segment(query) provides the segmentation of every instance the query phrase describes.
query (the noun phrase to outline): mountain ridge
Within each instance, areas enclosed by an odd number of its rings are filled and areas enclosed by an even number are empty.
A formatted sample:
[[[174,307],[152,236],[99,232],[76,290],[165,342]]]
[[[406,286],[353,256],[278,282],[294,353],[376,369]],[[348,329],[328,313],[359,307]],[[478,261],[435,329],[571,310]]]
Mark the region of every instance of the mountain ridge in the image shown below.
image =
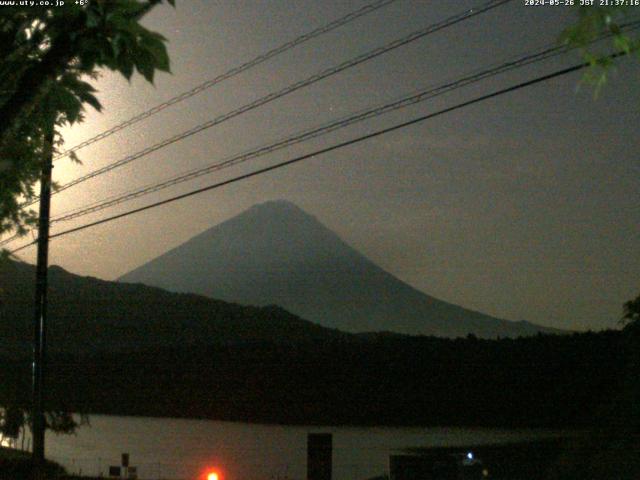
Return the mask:
[[[290,202],[277,200],[255,205],[234,217],[201,233],[119,278],[120,282],[141,283],[176,292],[190,292],[237,303],[255,305],[277,304],[301,317],[324,326],[354,333],[387,330],[410,335],[432,335],[448,337],[465,336],[470,333],[484,338],[513,337],[542,333],[556,333],[560,331],[523,321],[515,322],[497,318],[438,299],[416,289],[379,267],[312,216]]]
[[[299,343],[334,340],[341,341],[351,338],[348,334],[316,325],[277,306],[252,307],[229,303],[194,294],[174,293],[143,285],[125,284],[76,275],[54,265],[49,268],[48,321],[48,342],[54,352],[73,352],[125,351],[182,346],[190,348],[211,344],[230,344],[246,342]],[[5,261],[0,264],[0,336],[0,354],[23,354],[31,349],[35,266],[23,262]]]

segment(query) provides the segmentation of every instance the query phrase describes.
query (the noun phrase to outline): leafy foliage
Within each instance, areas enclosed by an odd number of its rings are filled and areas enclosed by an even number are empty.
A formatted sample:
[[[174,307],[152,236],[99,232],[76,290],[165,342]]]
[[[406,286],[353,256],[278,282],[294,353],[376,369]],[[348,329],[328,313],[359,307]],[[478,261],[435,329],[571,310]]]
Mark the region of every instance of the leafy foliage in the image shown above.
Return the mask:
[[[632,326],[636,327],[640,325],[640,294],[634,299],[629,301],[624,304],[624,313],[622,319],[623,322],[627,324],[627,326]]]
[[[1,437],[7,437],[15,440],[20,434],[25,421],[25,412],[21,409],[14,405],[8,405],[1,414],[0,433]]]
[[[633,54],[640,56],[640,37],[637,31],[626,30],[622,27],[627,23],[633,23],[632,17],[637,11],[637,7],[629,6],[588,6],[580,5],[576,7],[579,19],[577,23],[566,28],[560,36],[560,41],[570,47],[579,48],[583,57],[591,66],[585,77],[586,81],[594,85],[597,92],[606,82],[608,73],[612,67],[614,60],[611,56],[612,50],[616,53]],[[599,43],[595,41],[603,36],[608,36],[609,40]]]
[[[34,198],[33,186],[38,181],[43,157],[52,149],[57,152],[62,143],[59,135],[55,135],[53,145],[47,144],[47,135],[63,126],[81,122],[86,104],[101,111],[101,105],[90,82],[98,76],[99,69],[108,69],[119,72],[129,80],[136,70],[151,83],[157,70],[169,72],[170,66],[164,37],[143,27],[140,23],[142,16],[163,0],[95,0],[84,6],[69,5],[62,8],[4,7],[0,22],[0,160],[0,233],[13,229],[24,234],[24,225],[33,222],[33,213],[20,208],[20,198],[27,200]],[[173,5],[175,0],[166,0]]]
[[[104,68],[117,71],[130,80],[135,69],[152,83],[156,70],[169,72],[170,68],[164,37],[143,27],[139,22],[142,16],[163,0],[94,0],[83,6],[67,6],[63,8],[3,7],[0,22],[0,233],[13,229],[23,235],[26,226],[34,221],[34,213],[21,208],[20,201],[34,198],[34,184],[39,180],[43,158],[61,148],[62,140],[57,133],[60,127],[82,122],[86,104],[100,111],[101,104],[90,81],[97,78],[99,69]],[[29,378],[28,374],[23,377],[3,377],[5,391],[0,403],[3,407],[0,419],[0,435],[15,439],[29,422],[28,403],[24,397],[24,378]],[[73,432],[79,423],[63,408],[46,412],[46,428],[59,433]],[[7,262],[7,253],[0,250],[0,262]],[[6,293],[0,287],[0,296]]]
[[[286,343],[264,340],[247,341],[239,334],[236,340],[219,343],[211,336],[209,345],[179,345],[148,349],[130,349],[125,353],[53,354],[50,363],[49,401],[53,407],[105,414],[207,418],[237,421],[300,424],[423,425],[507,427],[589,427],[609,424],[621,417],[628,418],[627,409],[615,408],[615,417],[601,410],[618,397],[623,380],[624,356],[621,349],[625,339],[621,331],[494,340],[449,339],[384,335]],[[0,366],[0,373],[9,368],[29,370],[26,357],[20,364],[4,360]]]
[[[0,480],[31,480],[33,477],[32,470],[31,455],[26,452],[0,447]],[[50,479],[73,478],[67,476],[65,470],[58,464],[47,460],[45,463],[45,474],[44,478]]]

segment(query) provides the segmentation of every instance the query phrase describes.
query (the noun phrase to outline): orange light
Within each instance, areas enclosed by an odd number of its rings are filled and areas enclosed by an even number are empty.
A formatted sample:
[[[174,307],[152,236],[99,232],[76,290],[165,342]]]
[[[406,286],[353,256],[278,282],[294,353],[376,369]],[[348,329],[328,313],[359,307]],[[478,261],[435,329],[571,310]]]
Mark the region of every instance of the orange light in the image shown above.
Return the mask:
[[[217,472],[209,472],[207,476],[207,480],[220,480]]]

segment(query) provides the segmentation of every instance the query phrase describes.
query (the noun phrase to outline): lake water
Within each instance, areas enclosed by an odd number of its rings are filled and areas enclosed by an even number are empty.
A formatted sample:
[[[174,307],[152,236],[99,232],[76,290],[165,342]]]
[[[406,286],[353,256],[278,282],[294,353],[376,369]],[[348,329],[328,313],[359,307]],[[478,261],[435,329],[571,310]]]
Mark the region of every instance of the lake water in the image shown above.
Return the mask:
[[[46,456],[59,462],[72,473],[108,476],[109,465],[119,465],[122,452],[130,453],[130,465],[137,467],[138,477],[142,479],[198,479],[207,468],[215,467],[221,471],[223,480],[241,480],[306,479],[306,442],[308,433],[333,433],[333,480],[362,480],[388,473],[388,460],[391,452],[407,447],[444,446],[496,443],[552,437],[563,433],[548,431],[516,431],[485,429],[445,428],[371,428],[261,425],[219,421],[91,415],[90,426],[82,426],[75,435],[55,435],[47,432]]]

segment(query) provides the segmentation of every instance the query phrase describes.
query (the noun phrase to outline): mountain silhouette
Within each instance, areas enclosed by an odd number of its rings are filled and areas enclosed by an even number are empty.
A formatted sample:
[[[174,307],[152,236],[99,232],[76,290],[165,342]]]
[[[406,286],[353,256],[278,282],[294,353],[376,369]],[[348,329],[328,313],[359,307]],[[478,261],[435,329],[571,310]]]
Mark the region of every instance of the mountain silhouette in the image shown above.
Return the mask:
[[[248,307],[224,302],[193,294],[178,294],[143,285],[130,285],[75,275],[57,266],[50,266],[49,271],[48,316],[47,336],[50,350],[54,353],[67,353],[126,352],[164,348],[183,348],[189,350],[214,344],[229,345],[265,342],[291,344],[353,340],[353,336],[333,329],[324,328],[296,316],[276,306]],[[23,262],[5,261],[0,263],[0,355],[25,355],[30,351],[33,333],[33,309],[35,266]]]
[[[175,292],[194,293],[225,301],[257,306],[278,305],[303,318],[324,326],[350,332],[388,331],[406,334],[433,335],[447,337],[465,336],[471,333],[481,338],[514,337],[554,331],[525,321],[514,322],[496,318],[437,299],[414,288],[385,271],[347,244],[315,218],[291,203],[284,201],[270,201],[256,206],[196,236],[179,246],[120,277],[119,282],[141,283]]]

